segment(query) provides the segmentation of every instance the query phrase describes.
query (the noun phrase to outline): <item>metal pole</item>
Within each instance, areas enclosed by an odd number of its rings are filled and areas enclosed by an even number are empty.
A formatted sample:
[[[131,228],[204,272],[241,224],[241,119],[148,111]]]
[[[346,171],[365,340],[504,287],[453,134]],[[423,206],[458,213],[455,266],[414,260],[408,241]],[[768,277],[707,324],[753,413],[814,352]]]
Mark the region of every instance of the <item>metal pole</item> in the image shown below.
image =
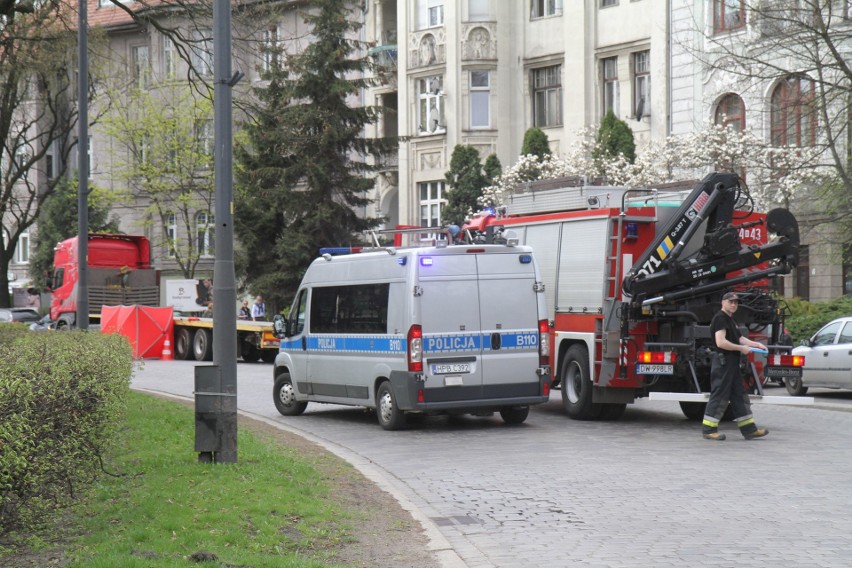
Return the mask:
[[[214,279],[213,283],[215,300],[213,313],[214,325],[213,344],[214,364],[221,368],[221,427],[220,431],[222,438],[214,459],[218,463],[235,463],[237,459],[237,351],[235,274],[233,258],[233,223],[232,136],[232,87],[239,78],[231,76],[231,17],[229,0],[213,0],[214,88],[215,248]]]
[[[79,329],[88,330],[89,318],[88,277],[87,259],[88,255],[88,144],[88,110],[87,105],[88,85],[87,14],[87,0],[79,0],[78,29],[78,138],[77,144],[78,152],[78,277],[76,324]]]

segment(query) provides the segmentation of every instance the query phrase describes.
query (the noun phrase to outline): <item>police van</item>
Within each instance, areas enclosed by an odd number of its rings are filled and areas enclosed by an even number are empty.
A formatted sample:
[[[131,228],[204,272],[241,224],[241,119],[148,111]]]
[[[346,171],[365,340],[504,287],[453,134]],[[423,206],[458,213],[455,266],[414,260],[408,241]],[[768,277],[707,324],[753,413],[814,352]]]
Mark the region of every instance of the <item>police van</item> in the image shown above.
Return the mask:
[[[303,414],[309,402],[355,405],[375,409],[381,426],[388,431],[404,428],[408,413],[442,414],[447,413],[490,415],[498,411],[506,423],[519,424],[527,418],[530,405],[546,402],[549,397],[549,329],[545,311],[544,288],[531,248],[517,245],[457,245],[438,240],[423,248],[381,248],[348,255],[324,254],[309,265],[286,320],[278,315],[274,325],[282,343],[274,364],[274,405],[283,416]]]

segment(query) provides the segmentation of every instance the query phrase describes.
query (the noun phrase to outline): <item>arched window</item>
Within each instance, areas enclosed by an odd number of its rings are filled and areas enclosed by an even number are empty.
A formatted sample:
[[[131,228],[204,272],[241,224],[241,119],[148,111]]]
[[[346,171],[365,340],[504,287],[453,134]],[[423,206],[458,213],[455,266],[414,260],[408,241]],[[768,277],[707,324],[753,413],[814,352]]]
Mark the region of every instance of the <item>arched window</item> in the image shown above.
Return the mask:
[[[177,237],[177,219],[175,213],[167,213],[166,218],[165,228],[167,240],[168,257],[176,257]]]
[[[815,127],[816,115],[814,107],[815,95],[815,86],[812,80],[804,76],[791,75],[780,82],[772,93],[771,102],[771,143],[776,146],[809,146],[815,143]]]
[[[745,128],[745,108],[741,97],[736,94],[731,93],[724,96],[717,106],[714,119],[714,124],[733,128],[735,132],[742,133]]]
[[[200,256],[207,257],[214,255],[215,248],[214,233],[213,216],[205,211],[197,212],[195,219],[196,223],[197,246]]]

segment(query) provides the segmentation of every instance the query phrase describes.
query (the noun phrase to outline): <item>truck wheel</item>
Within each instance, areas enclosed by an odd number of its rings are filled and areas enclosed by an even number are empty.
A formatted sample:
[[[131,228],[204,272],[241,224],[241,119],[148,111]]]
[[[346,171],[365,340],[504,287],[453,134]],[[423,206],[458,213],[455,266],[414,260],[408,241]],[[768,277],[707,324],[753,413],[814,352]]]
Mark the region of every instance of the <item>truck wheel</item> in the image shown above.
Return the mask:
[[[191,351],[192,339],[192,335],[189,329],[178,327],[175,332],[175,338],[174,355],[176,360],[184,360],[188,359]]]
[[[514,407],[505,407],[500,410],[500,415],[506,424],[514,425],[523,423],[529,415],[529,406],[516,406]]]
[[[275,359],[277,356],[279,351],[275,349],[262,349],[261,352],[261,358],[264,362],[269,363],[274,363]]]
[[[808,391],[808,387],[804,387],[801,378],[785,378],[785,385],[786,389],[790,395],[795,396],[801,396],[805,395]]]
[[[388,381],[384,381],[380,385],[377,391],[376,400],[377,414],[378,420],[383,429],[388,430],[398,430],[402,428],[406,425],[406,417],[404,412],[398,408],[390,385]]]
[[[305,410],[307,406],[308,402],[300,402],[296,400],[296,394],[289,373],[285,373],[279,374],[275,381],[273,391],[273,398],[275,406],[279,413],[285,416],[297,416],[302,414]]]
[[[562,400],[565,411],[571,418],[581,420],[595,420],[600,414],[601,406],[592,403],[592,384],[588,375],[589,367],[588,354],[582,345],[574,345],[569,348],[562,366],[561,381]]]
[[[201,328],[196,330],[193,340],[193,352],[195,360],[200,361],[208,361],[212,359],[212,334],[210,330]]]
[[[680,401],[679,404],[684,416],[691,421],[702,421],[706,407],[706,403],[696,402]]]
[[[260,358],[260,353],[258,349],[253,345],[247,341],[243,341],[240,347],[241,349],[241,356],[244,362],[257,362]]]

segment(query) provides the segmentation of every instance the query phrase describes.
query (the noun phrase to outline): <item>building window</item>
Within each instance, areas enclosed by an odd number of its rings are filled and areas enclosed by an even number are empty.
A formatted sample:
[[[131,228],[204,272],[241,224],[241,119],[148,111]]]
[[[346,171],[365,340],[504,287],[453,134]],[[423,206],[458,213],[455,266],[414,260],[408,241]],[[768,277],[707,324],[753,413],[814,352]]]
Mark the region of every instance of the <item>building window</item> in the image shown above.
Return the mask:
[[[206,119],[197,121],[195,125],[196,151],[203,156],[213,157],[214,149],[214,120]]]
[[[14,167],[16,172],[19,172],[22,180],[26,181],[28,179],[29,171],[28,163],[31,158],[30,154],[25,148],[19,148],[15,153]]]
[[[816,115],[814,107],[815,97],[815,86],[813,81],[803,76],[790,76],[780,82],[773,92],[771,97],[770,120],[771,141],[774,146],[809,146],[815,144],[815,127]]]
[[[474,22],[477,21],[488,21],[491,19],[490,12],[490,0],[468,0],[468,21]]]
[[[486,128],[490,127],[490,73],[487,71],[470,71],[470,78],[471,83],[470,92],[470,124],[471,128]]]
[[[166,78],[171,79],[175,77],[176,73],[177,54],[175,48],[173,40],[167,36],[163,36],[163,73]]]
[[[134,84],[138,89],[145,89],[149,87],[150,83],[150,63],[148,46],[135,46],[131,48],[132,71]]]
[[[714,33],[724,32],[741,28],[745,23],[745,9],[744,0],[713,0],[713,7],[714,13],[713,17],[714,29]]]
[[[213,216],[203,211],[197,213],[195,218],[196,224],[197,248],[200,256],[205,257],[209,257],[214,255],[215,250],[214,231]]]
[[[445,132],[444,107],[444,95],[442,87],[442,76],[433,76],[417,79],[418,86],[419,108],[419,134],[427,134]]]
[[[843,266],[842,268],[843,272],[844,295],[848,297],[852,297],[852,244],[847,244],[844,249]]]
[[[806,301],[810,301],[809,290],[809,277],[810,273],[809,252],[809,246],[805,245],[801,245],[799,249],[799,255],[798,264],[795,270],[794,295],[799,298]]]
[[[534,19],[558,15],[562,15],[562,0],[531,0],[531,18]]]
[[[745,113],[744,104],[741,98],[736,94],[731,93],[726,95],[720,102],[715,110],[714,124],[731,128],[738,133],[742,133],[745,128]]]
[[[603,103],[603,114],[612,111],[617,117],[619,113],[618,100],[618,86],[617,57],[610,57],[602,60]]]
[[[425,227],[439,227],[442,225],[441,218],[441,211],[448,201],[443,197],[444,187],[444,181],[433,181],[433,182],[418,183],[419,191],[420,217],[420,226]]]
[[[279,60],[279,53],[280,45],[279,30],[277,24],[269,26],[264,32],[262,51],[262,72],[267,73],[278,68]]]
[[[606,7],[617,6],[618,4],[618,0],[601,0],[601,7]]]
[[[177,223],[176,216],[173,212],[166,215],[166,235],[167,241],[166,245],[168,250],[168,256],[172,258],[176,256],[177,236]]]
[[[636,121],[641,120],[643,117],[650,116],[650,51],[641,51],[633,54],[634,72],[634,106]]]
[[[199,75],[211,75],[213,72],[213,53],[212,32],[209,30],[195,30],[192,35],[192,42],[190,48],[192,52],[192,63],[195,70]]]
[[[418,29],[424,29],[432,27],[442,26],[444,22],[444,0],[418,0]]]
[[[20,234],[15,251],[15,262],[19,264],[28,264],[30,257],[30,236],[28,230]]]
[[[541,127],[561,125],[562,121],[562,113],[561,64],[532,70],[533,100],[533,119],[535,127]]]

